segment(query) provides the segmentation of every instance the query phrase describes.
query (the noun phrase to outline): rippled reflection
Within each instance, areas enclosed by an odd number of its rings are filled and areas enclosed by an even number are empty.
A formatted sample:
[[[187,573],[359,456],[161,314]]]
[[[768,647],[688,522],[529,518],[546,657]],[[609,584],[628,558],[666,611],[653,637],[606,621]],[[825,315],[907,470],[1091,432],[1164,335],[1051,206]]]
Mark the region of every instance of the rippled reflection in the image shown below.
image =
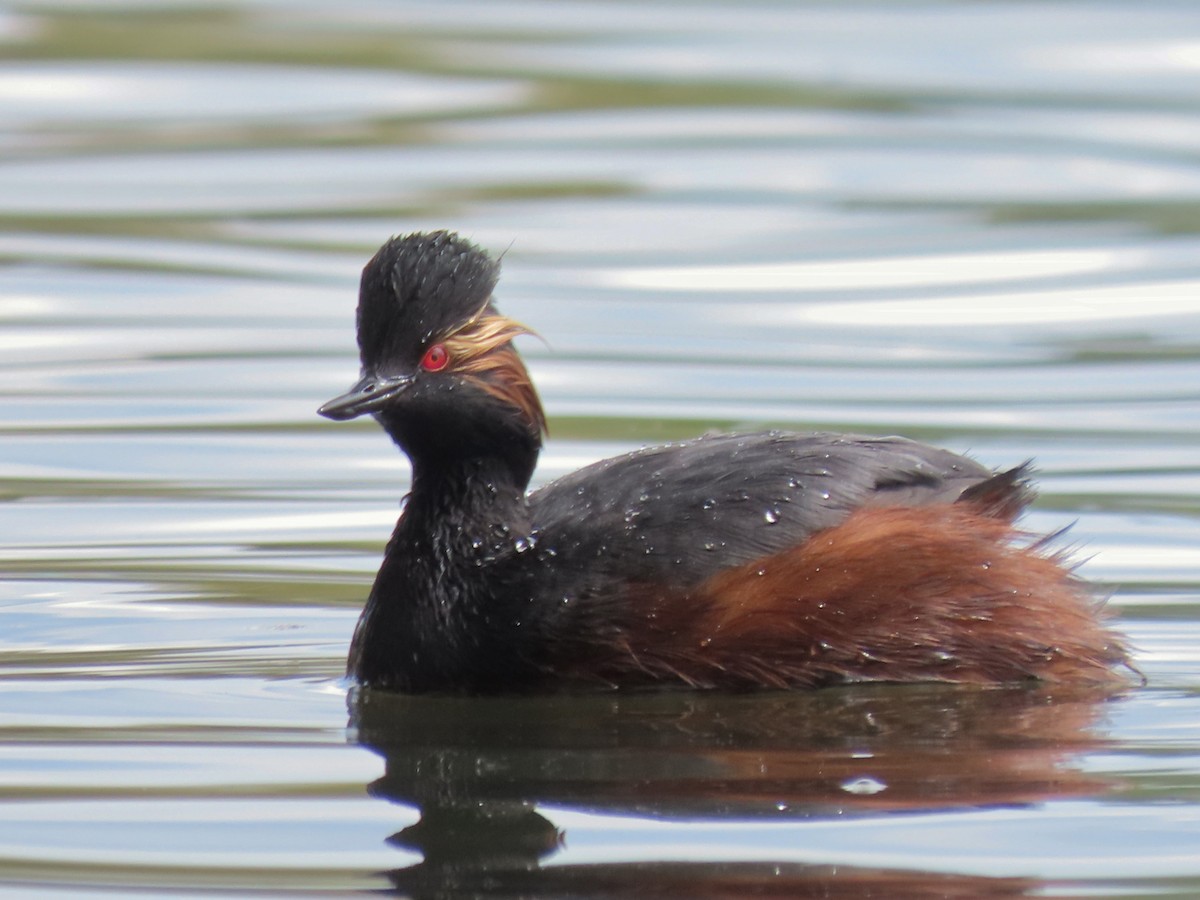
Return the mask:
[[[857,896],[870,888],[932,897],[947,889],[996,891],[998,896],[1024,896],[1039,884],[1036,880],[950,876],[927,854],[912,866],[932,865],[929,872],[815,866],[808,846],[823,822],[835,828],[852,817],[900,813],[925,817],[950,833],[958,813],[969,810],[1014,809],[1102,794],[1113,784],[1107,776],[1087,772],[1080,760],[1101,743],[1092,732],[1110,698],[1032,689],[983,690],[936,687],[868,687],[793,694],[574,695],[511,700],[412,698],[360,690],[350,697],[353,737],[385,759],[386,773],[370,787],[373,795],[420,810],[421,819],[389,839],[394,846],[420,852],[422,863],[393,871],[391,878],[404,892],[477,891],[487,885],[534,895],[605,896],[621,886],[671,896],[722,896],[733,883],[750,892],[822,891]],[[895,820],[901,831],[877,832],[869,854],[877,860],[901,852],[903,819]],[[751,862],[757,825],[769,823],[770,865]],[[606,821],[617,830],[598,859],[587,850]],[[697,844],[683,862],[672,848],[689,833]],[[852,860],[859,839],[843,833],[841,856]],[[562,817],[577,819],[582,835],[555,824]],[[677,823],[664,831],[645,827],[660,820]],[[723,852],[722,830],[731,843]]]

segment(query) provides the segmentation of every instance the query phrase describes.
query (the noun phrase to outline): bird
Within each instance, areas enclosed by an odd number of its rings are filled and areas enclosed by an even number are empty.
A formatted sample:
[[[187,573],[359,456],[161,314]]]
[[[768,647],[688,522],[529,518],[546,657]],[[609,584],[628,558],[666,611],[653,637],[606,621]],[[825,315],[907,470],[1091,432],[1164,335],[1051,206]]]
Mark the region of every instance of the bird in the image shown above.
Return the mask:
[[[802,689],[861,682],[942,682],[983,685],[1031,682],[1107,684],[1130,662],[1125,638],[1111,627],[1102,598],[1049,535],[1028,534],[1014,523],[1034,498],[1031,463],[994,471],[972,458],[902,437],[773,431],[705,435],[609,458],[529,490],[548,426],[538,392],[513,340],[532,331],[499,311],[494,298],[500,262],[451,230],[398,235],[386,241],[363,269],[356,318],[361,376],[349,391],[320,406],[319,414],[338,421],[371,414],[412,463],[411,487],[351,640],[347,674],[363,687],[406,693],[496,694],[578,689]]]

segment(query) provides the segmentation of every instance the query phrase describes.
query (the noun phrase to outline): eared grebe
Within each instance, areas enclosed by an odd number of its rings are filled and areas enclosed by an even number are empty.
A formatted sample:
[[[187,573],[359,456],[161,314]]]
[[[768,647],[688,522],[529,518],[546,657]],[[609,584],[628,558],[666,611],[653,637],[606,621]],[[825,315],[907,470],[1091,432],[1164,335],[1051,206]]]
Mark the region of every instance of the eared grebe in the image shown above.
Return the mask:
[[[1041,540],[1016,532],[1011,523],[1032,498],[1027,465],[996,473],[963,456],[896,437],[771,432],[710,436],[609,458],[528,493],[546,423],[534,385],[511,340],[528,329],[498,313],[492,297],[500,266],[455,233],[438,232],[394,238],[364,268],[356,320],[363,375],[350,391],[322,406],[321,415],[340,420],[371,413],[412,461],[412,487],[353,638],[348,671],[365,685],[403,691],[514,691],[571,685],[728,687],[804,687],[858,681],[999,683],[1022,680],[1107,681],[1127,659],[1122,640],[1105,626],[1094,592]]]

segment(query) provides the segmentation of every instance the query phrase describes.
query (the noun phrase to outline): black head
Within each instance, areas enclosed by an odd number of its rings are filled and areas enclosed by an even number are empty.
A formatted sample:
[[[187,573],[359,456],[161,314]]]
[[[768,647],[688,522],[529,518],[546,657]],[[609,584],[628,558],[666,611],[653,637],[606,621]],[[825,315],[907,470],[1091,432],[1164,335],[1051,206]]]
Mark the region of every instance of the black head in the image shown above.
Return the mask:
[[[357,334],[363,375],[349,392],[322,406],[319,413],[333,419],[349,419],[371,412],[413,460],[488,455],[536,454],[545,425],[541,404],[527,372],[510,341],[529,330],[500,314],[491,301],[500,266],[481,249],[452,232],[407,234],[387,241],[363,270],[357,314]]]

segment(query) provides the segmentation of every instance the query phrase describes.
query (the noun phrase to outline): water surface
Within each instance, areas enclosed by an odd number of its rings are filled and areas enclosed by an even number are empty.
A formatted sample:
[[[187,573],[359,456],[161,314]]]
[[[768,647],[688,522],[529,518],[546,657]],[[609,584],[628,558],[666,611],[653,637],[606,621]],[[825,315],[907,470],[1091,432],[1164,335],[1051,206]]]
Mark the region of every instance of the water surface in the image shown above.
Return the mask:
[[[78,897],[111,892],[343,893],[394,888],[411,896],[1193,896],[1200,892],[1200,54],[1200,12],[1180,3],[427,3],[11,4],[0,12],[0,642],[0,894]],[[347,642],[408,481],[407,465],[370,422],[335,426],[313,411],[355,378],[355,280],[364,261],[391,233],[450,226],[505,257],[500,305],[543,335],[522,345],[551,417],[538,483],[610,454],[715,428],[832,429],[909,434],[1006,466],[1035,456],[1044,492],[1028,527],[1070,530],[1085,575],[1107,584],[1149,684],[1114,699],[1040,688],[865,687],[786,695],[630,695],[479,700],[358,695],[341,679]]]

